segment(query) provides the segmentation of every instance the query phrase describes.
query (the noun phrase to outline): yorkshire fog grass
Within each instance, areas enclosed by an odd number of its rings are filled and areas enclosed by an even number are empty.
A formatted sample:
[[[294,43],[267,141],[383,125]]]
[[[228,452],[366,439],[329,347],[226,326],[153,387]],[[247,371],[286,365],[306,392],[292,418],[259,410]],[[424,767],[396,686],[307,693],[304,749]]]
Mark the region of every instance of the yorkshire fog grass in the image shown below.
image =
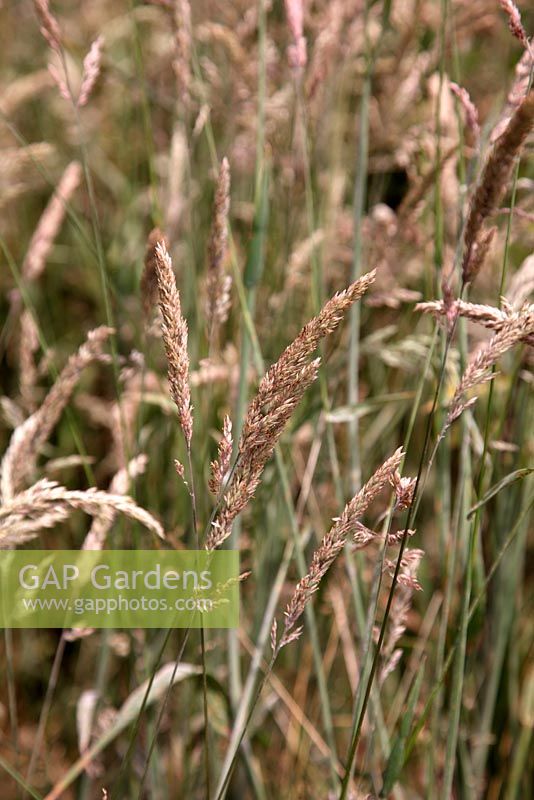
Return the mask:
[[[228,800],[384,798],[434,800],[531,797],[534,709],[532,557],[534,298],[534,65],[532,8],[503,0],[316,0],[144,0],[77,2],[6,0],[0,7],[0,549],[236,549],[240,555],[241,616],[238,630],[4,630],[0,647],[0,797]]]

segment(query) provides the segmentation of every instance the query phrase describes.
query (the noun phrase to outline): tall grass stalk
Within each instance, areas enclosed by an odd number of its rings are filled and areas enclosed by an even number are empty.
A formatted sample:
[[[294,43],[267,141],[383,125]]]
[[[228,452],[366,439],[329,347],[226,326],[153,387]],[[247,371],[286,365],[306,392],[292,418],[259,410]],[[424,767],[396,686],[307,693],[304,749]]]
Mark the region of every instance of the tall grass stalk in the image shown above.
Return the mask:
[[[507,607],[507,612],[499,619],[497,638],[497,645],[495,649],[492,670],[485,689],[479,730],[480,744],[476,749],[474,761],[475,780],[480,786],[488,752],[488,738],[490,734],[494,711],[499,679],[501,672],[508,629],[513,611],[514,593],[509,591],[503,596],[510,597]],[[512,227],[520,165],[518,160],[514,174],[510,204],[510,213],[508,217],[499,289],[497,300],[498,308],[501,308],[508,265],[509,246],[511,241]],[[492,409],[494,397],[494,380],[489,387],[486,409],[486,421],[484,429],[483,447],[477,486],[477,499],[480,499],[483,490],[486,470],[486,458],[488,453],[490,434],[490,421],[492,417]],[[517,573],[518,563],[513,567],[514,558],[511,559],[512,572]],[[474,519],[480,524],[480,517],[484,510],[480,510]],[[489,470],[489,480],[493,470]],[[512,576],[512,586],[516,576]],[[493,374],[497,370],[493,366]],[[531,74],[529,89],[532,80]]]
[[[358,141],[353,203],[354,209],[354,234],[353,255],[351,271],[351,281],[357,280],[362,275],[362,224],[365,208],[368,161],[369,113],[374,57],[370,49],[368,26],[369,22],[369,1],[365,0],[363,14],[365,45],[365,67],[359,112]],[[351,309],[350,318],[350,335],[348,357],[348,405],[354,408],[359,398],[359,346],[361,309],[358,305]],[[361,465],[358,418],[354,415],[349,424],[349,438],[351,458],[350,487],[351,493],[356,492],[361,484]]]
[[[476,597],[471,604],[469,609],[467,622],[469,626],[480,606],[486,601],[487,590],[492,580],[509,548],[524,529],[534,505],[534,481],[530,478],[525,484],[521,509],[517,519],[502,545],[485,577],[484,582]],[[444,661],[442,672],[432,688],[418,720],[408,740],[405,751],[405,764],[413,749],[431,711],[437,695],[442,688],[462,640],[462,631],[459,629]]]
[[[346,800],[349,784],[365,715],[374,679],[377,671],[380,654],[391,609],[395,589],[400,571],[402,559],[408,538],[408,531],[415,518],[415,511],[419,485],[421,484],[433,423],[445,370],[446,361],[454,330],[452,326],[447,338],[447,342],[435,391],[430,412],[427,419],[423,444],[416,477],[412,500],[410,504],[390,588],[375,650],[368,678],[365,683],[365,690],[359,714],[355,715],[350,746],[345,768],[346,770],[340,800]],[[462,286],[460,297],[464,294]]]
[[[263,373],[263,361],[253,318],[253,311],[255,288],[263,268],[265,227],[266,223],[268,176],[268,169],[257,151],[257,193],[255,223],[255,229],[245,276],[241,278],[231,243],[233,274],[244,323],[240,372],[240,396],[243,401],[245,372],[244,365],[245,357],[248,365],[248,347],[252,347],[254,364],[259,375]],[[312,631],[312,646],[321,702],[321,707],[327,740],[331,749],[333,759],[335,758],[335,742],[329,696],[323,668],[314,611],[311,606],[305,611]],[[306,573],[306,565],[292,500],[287,489],[289,485],[285,463],[281,451],[277,447],[275,455],[277,470],[282,486],[283,494],[290,520],[298,566],[301,577]],[[237,641],[232,655],[234,688],[237,692],[236,668],[238,664]],[[308,174],[307,184],[308,214],[313,214],[313,210],[310,179]],[[314,281],[316,302],[321,295],[318,285],[319,275],[316,270]],[[208,120],[206,127],[207,133],[212,144],[212,158],[214,153],[211,124]],[[332,781],[337,785],[337,777],[333,760],[330,763]],[[264,139],[259,133],[258,144]],[[258,18],[263,19],[263,10]],[[262,131],[261,116],[259,130]],[[264,0],[260,0],[260,10]],[[260,87],[265,78],[260,79]],[[243,706],[241,700],[238,710]],[[260,36],[260,43],[264,32]]]

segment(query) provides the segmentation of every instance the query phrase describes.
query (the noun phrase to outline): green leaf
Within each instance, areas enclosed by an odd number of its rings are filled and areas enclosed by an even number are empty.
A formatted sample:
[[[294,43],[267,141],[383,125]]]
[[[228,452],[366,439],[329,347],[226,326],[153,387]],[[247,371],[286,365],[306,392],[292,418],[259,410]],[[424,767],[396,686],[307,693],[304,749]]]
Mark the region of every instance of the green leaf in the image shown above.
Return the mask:
[[[17,784],[25,790],[30,796],[36,800],[43,800],[42,796],[36,792],[33,788],[28,785],[22,775],[13,767],[0,756],[0,768],[4,769],[13,779]]]
[[[269,215],[269,197],[270,169],[268,164],[264,169],[260,179],[260,194],[257,200],[253,225],[253,233],[244,274],[244,284],[247,289],[252,289],[257,286],[260,281],[264,266],[265,254],[265,241],[267,230]]]
[[[376,408],[392,403],[397,403],[413,399],[415,393],[411,392],[399,392],[386,395],[378,396],[356,404],[341,406],[333,409],[325,414],[326,421],[333,423],[345,423],[353,419],[361,418],[368,414],[373,412]]]
[[[407,701],[407,709],[401,720],[399,733],[393,744],[383,778],[383,786],[380,795],[382,797],[387,797],[392,791],[404,764],[406,744],[415,712],[416,705],[419,697],[425,666],[424,660],[420,667],[416,678],[412,685]]]
[[[469,510],[467,517],[468,519],[472,517],[478,509],[484,505],[504,488],[516,481],[528,476],[530,474],[534,472],[534,468],[525,468],[523,469],[519,469],[509,474],[490,488],[479,501]]]

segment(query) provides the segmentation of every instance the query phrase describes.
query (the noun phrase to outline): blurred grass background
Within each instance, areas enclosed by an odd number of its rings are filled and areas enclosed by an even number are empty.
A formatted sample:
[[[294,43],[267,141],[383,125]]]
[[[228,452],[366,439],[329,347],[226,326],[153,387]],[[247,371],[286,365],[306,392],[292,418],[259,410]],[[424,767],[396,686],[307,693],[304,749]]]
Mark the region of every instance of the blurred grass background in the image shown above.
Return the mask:
[[[253,357],[242,358],[246,329],[237,291],[215,352],[208,354],[202,294],[218,160],[230,159],[232,252],[227,267],[242,276],[248,259],[257,258],[259,190],[264,169],[268,176],[268,215],[260,244],[263,267],[253,294],[253,318],[265,363],[271,363],[315,310],[314,291],[325,297],[348,285],[358,245],[363,270],[379,267],[373,294],[361,307],[358,373],[358,453],[364,479],[405,439],[419,387],[422,393],[404,472],[415,474],[442,353],[439,343],[432,355],[433,322],[414,311],[414,300],[439,297],[442,275],[451,268],[460,234],[460,216],[478,163],[447,81],[467,87],[480,115],[484,143],[500,115],[521,53],[497,4],[489,1],[309,2],[305,18],[309,64],[298,78],[287,63],[290,38],[282,2],[193,2],[191,51],[184,63],[172,3],[54,2],[72,84],[79,86],[83,58],[97,35],[104,37],[102,70],[88,105],[77,111],[61,96],[46,67],[53,59],[29,0],[6,1],[0,7],[0,320],[1,395],[19,400],[19,325],[10,298],[21,282],[21,266],[34,228],[66,165],[76,158],[85,170],[39,280],[22,286],[24,302],[36,317],[42,346],[37,405],[59,369],[96,324],[114,325],[114,366],[92,366],[42,456],[44,473],[71,487],[108,485],[117,468],[112,430],[103,423],[125,388],[118,375],[133,349],[143,354],[140,402],[134,408],[127,454],[148,453],[147,472],[130,487],[137,501],[163,520],[174,546],[192,540],[187,493],[174,473],[173,458],[184,458],[183,446],[166,392],[164,356],[156,325],[143,317],[139,286],[147,234],[157,224],[168,236],[189,329],[196,427],[195,468],[201,478],[200,517],[205,524],[211,508],[206,483],[224,412],[235,416],[243,367],[249,395],[257,379]],[[409,660],[420,644],[427,660],[415,718],[435,689],[440,647],[449,652],[460,620],[467,543],[460,541],[451,574],[448,570],[466,477],[462,437],[467,437],[475,488],[486,422],[491,437],[489,483],[532,462],[532,356],[514,352],[497,378],[488,422],[485,417],[487,385],[469,422],[452,428],[422,495],[415,545],[426,550],[419,573],[423,587],[410,610],[400,666],[379,690],[389,738],[399,735],[388,714],[404,677],[409,685],[419,666]],[[526,538],[527,517],[469,628],[453,797],[474,797],[477,736],[488,741],[484,797],[528,797],[532,718],[532,544]],[[350,466],[355,449],[347,427],[349,325],[325,343],[328,418],[319,385],[308,392],[282,442],[307,557],[351,493]],[[99,684],[106,705],[118,706],[150,671],[162,636],[138,632],[105,642],[100,633],[67,647],[34,783],[43,795],[78,757],[74,715],[81,691]],[[230,797],[328,797],[328,758],[324,758],[272,688],[264,694],[250,732],[254,755],[240,765]],[[25,773],[59,633],[14,632],[13,659],[2,658],[0,753]],[[340,564],[315,603],[338,752],[342,760],[348,747],[356,673],[365,637],[354,612],[346,568]],[[248,664],[246,637],[254,640],[290,530],[274,461],[242,523],[239,545],[249,578],[243,586],[242,669]],[[194,679],[176,687],[164,718],[146,796],[156,798],[203,797],[201,684]],[[504,257],[510,277],[533,251],[532,159],[522,159],[515,200],[524,215],[514,215],[509,247],[505,252],[507,215],[498,214],[499,237],[469,299],[496,305]],[[395,789],[395,797],[440,797],[452,703],[446,681],[431,725],[425,727]],[[479,591],[503,541],[517,522],[532,485],[526,480],[509,487],[483,508],[477,544],[475,592]],[[136,797],[155,713],[150,711],[127,768],[118,780],[129,737],[119,737],[103,754],[101,778],[84,780],[64,797],[101,797],[100,786],[118,785],[121,797]],[[275,673],[320,736],[325,737],[310,642],[307,637],[283,655]],[[212,767],[217,772],[233,717],[226,684],[226,638],[209,636],[208,657]],[[358,757],[359,787],[377,793],[387,760],[371,714]],[[88,525],[79,515],[37,541],[45,547],[80,547]],[[108,546],[155,546],[146,533],[122,522],[114,527]],[[354,560],[364,604],[369,603],[376,552]],[[456,342],[448,360],[442,403],[452,394],[465,352]],[[13,732],[5,688],[9,669],[16,687],[18,730]],[[310,494],[301,502],[305,464],[321,441]],[[17,408],[4,405],[0,442],[5,450]],[[466,326],[463,335],[471,353],[481,339],[480,328]],[[53,464],[78,451],[91,457],[84,466]],[[368,79],[371,92],[362,128],[362,99]],[[532,31],[534,14],[524,4],[523,26]],[[354,185],[361,187],[362,213],[355,215]],[[188,646],[187,660],[199,663],[197,640]],[[368,125],[368,156],[362,164],[361,137]],[[166,650],[174,658],[180,637],[175,633]],[[263,7],[266,21],[265,41],[257,33]],[[332,452],[339,461],[340,483],[333,478]],[[5,798],[18,796],[6,779]],[[292,565],[287,588],[299,577]],[[443,624],[444,600],[451,604]]]

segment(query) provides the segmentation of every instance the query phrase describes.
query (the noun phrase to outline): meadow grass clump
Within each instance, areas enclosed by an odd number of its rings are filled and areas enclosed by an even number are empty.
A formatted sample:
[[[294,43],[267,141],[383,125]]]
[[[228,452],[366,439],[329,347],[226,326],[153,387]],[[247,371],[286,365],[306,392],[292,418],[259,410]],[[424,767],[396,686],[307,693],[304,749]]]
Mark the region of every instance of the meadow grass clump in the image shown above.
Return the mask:
[[[512,2],[387,2],[234,0],[60,3],[55,0],[20,0],[0,8],[0,259],[0,549],[236,549],[240,555],[240,624],[236,630],[4,630],[0,666],[0,763],[3,797],[202,799],[521,798],[529,796],[532,737],[531,603],[534,313],[532,12]]]

